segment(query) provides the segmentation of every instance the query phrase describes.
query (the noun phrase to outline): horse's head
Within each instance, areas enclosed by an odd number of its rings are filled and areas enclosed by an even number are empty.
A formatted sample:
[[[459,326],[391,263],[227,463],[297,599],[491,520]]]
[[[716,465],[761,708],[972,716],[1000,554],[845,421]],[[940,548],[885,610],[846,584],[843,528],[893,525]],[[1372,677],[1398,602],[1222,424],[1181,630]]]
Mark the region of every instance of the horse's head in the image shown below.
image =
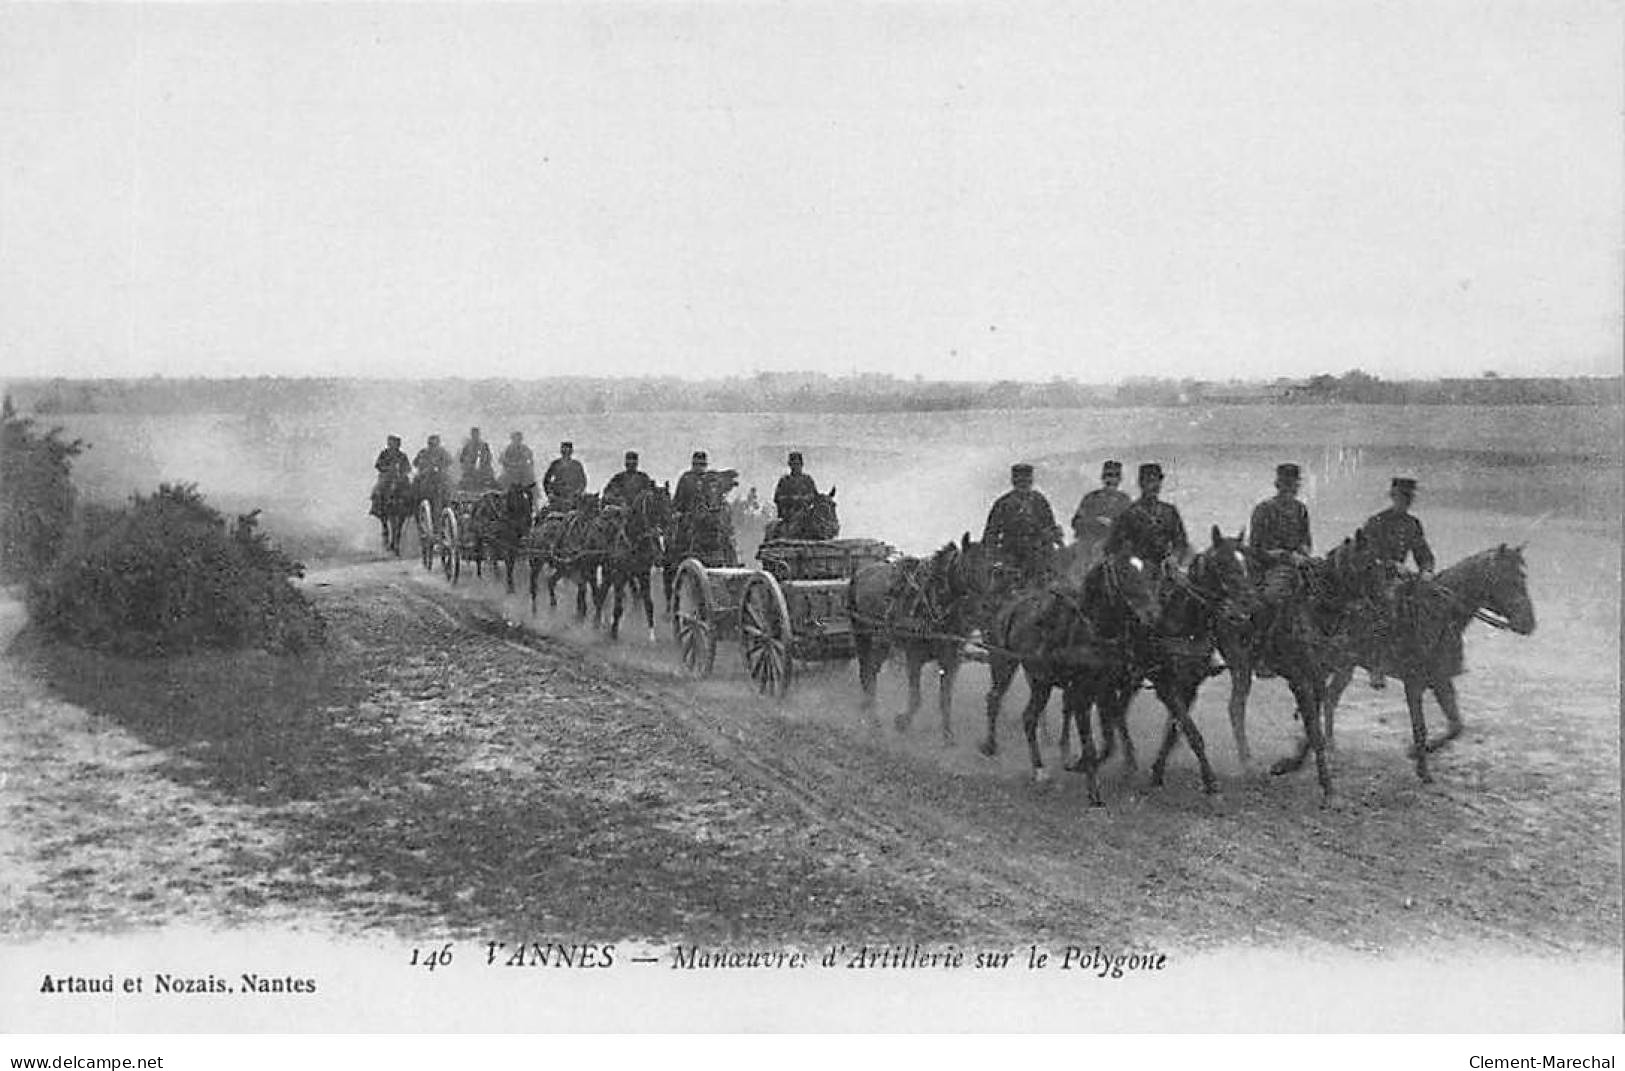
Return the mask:
[[[800,526],[806,538],[822,540],[835,539],[839,533],[839,524],[833,487],[830,493],[815,495],[802,514],[804,519]]]
[[[1520,635],[1529,635],[1536,629],[1536,617],[1528,590],[1526,570],[1522,547],[1512,547],[1502,544],[1493,550],[1477,557],[1483,561],[1482,578],[1477,585],[1480,590],[1472,594],[1481,609],[1500,619],[1508,629]],[[1440,576],[1441,583],[1449,583],[1446,577]]]
[[[534,499],[532,485],[522,485],[515,483],[508,486],[502,494],[502,507],[504,517],[516,523],[529,523],[533,517]]]
[[[1215,524],[1211,530],[1211,545],[1193,558],[1188,575],[1191,584],[1201,596],[1216,608],[1217,614],[1226,623],[1239,626],[1249,620],[1257,606],[1258,597],[1241,532],[1234,539],[1225,537]]]
[[[1325,558],[1325,572],[1336,597],[1343,600],[1372,599],[1380,597],[1389,580],[1389,569],[1362,528],[1330,551]]]
[[[1153,566],[1137,556],[1118,554],[1107,558],[1093,568],[1086,579],[1084,589],[1084,605],[1106,618],[1119,618],[1130,613],[1141,626],[1149,628],[1155,625],[1160,615]]]

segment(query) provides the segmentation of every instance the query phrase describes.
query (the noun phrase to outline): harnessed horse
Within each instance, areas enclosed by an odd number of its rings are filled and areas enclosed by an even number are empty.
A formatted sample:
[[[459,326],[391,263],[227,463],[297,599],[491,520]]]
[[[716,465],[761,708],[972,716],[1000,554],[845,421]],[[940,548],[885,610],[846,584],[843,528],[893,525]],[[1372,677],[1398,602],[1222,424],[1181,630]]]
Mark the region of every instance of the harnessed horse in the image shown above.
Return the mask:
[[[925,664],[934,661],[939,667],[939,705],[944,742],[952,743],[951,711],[954,683],[961,659],[964,635],[981,622],[991,581],[989,562],[981,544],[972,542],[967,531],[958,543],[950,541],[928,559],[909,557],[893,562],[875,562],[859,569],[848,584],[847,599],[863,695],[861,708],[866,718],[872,718],[877,676],[894,646],[905,655],[909,693],[907,710],[895,718],[897,732],[907,731],[922,702],[921,673]]]
[[[1331,798],[1332,786],[1321,719],[1328,692],[1328,684],[1340,661],[1352,620],[1380,593],[1385,576],[1382,564],[1360,531],[1319,560],[1310,560],[1302,569],[1299,589],[1275,607],[1268,629],[1259,634],[1257,615],[1246,624],[1224,623],[1218,631],[1218,644],[1233,677],[1229,713],[1240,759],[1245,766],[1252,762],[1245,735],[1245,708],[1256,664],[1260,663],[1286,680],[1294,696],[1297,717],[1305,731],[1294,756],[1281,759],[1270,767],[1273,775],[1299,770],[1311,749],[1315,753],[1317,776],[1325,803]]]
[[[493,578],[497,563],[505,564],[506,590],[511,595],[514,591],[514,573],[517,557],[533,525],[533,486],[513,484],[501,491],[486,492],[475,504],[472,516],[476,570],[482,571],[484,561],[489,558],[493,566]]]
[[[405,521],[414,515],[416,504],[412,478],[399,472],[381,474],[377,488],[372,496],[371,514],[380,520],[384,549],[400,557],[400,543]]]
[[[652,599],[652,569],[665,558],[665,534],[671,518],[671,501],[669,484],[644,490],[624,509],[613,507],[605,511],[603,519],[609,542],[602,558],[601,582],[595,594],[595,617],[601,618],[604,598],[613,589],[614,603],[610,628],[610,639],[617,639],[624,606],[624,591],[629,584],[635,598],[641,600],[646,614],[650,643],[655,642],[654,611]]]
[[[562,578],[571,580],[576,586],[576,617],[579,622],[587,618],[589,592],[595,605],[601,606],[599,571],[603,548],[599,533],[600,506],[598,494],[584,494],[577,499],[575,508],[567,512],[548,511],[538,520],[526,542],[526,551],[530,564],[529,589],[532,613],[536,612],[539,582],[545,570],[550,610],[557,611],[557,582]]]
[[[1031,694],[1022,718],[1035,780],[1047,780],[1037,739],[1037,728],[1052,689],[1072,682],[1080,673],[1101,666],[1122,666],[1130,659],[1131,626],[1151,627],[1159,610],[1146,564],[1139,558],[1121,555],[1106,559],[1089,572],[1080,594],[1054,587],[1020,589],[995,614],[986,634],[991,680],[986,702],[987,734],[979,749],[988,757],[997,754],[995,727],[1001,703],[1019,665],[1025,674]]]
[[[672,610],[674,581],[678,567],[684,559],[692,557],[708,567],[735,567],[740,564],[734,537],[731,513],[726,500],[727,493],[737,485],[737,471],[729,469],[706,473],[700,480],[700,491],[692,507],[674,519],[666,544],[666,553],[663,565],[663,588],[667,616]]]
[[[1400,581],[1390,597],[1377,602],[1365,626],[1354,631],[1329,684],[1325,707],[1326,738],[1331,743],[1335,708],[1357,665],[1398,677],[1403,682],[1412,730],[1411,754],[1420,781],[1431,782],[1426,756],[1454,740],[1463,730],[1453,678],[1463,672],[1463,633],[1474,619],[1519,635],[1531,635],[1537,622],[1528,590],[1522,547],[1499,546],[1473,555],[1437,574],[1431,582],[1413,578]],[[1422,697],[1430,690],[1448,722],[1447,731],[1440,737],[1428,740]]]
[[[815,494],[801,509],[797,510],[788,517],[776,520],[767,525],[763,540],[770,541],[779,539],[832,540],[839,536],[839,524],[835,500],[836,488],[832,486],[827,494]]]

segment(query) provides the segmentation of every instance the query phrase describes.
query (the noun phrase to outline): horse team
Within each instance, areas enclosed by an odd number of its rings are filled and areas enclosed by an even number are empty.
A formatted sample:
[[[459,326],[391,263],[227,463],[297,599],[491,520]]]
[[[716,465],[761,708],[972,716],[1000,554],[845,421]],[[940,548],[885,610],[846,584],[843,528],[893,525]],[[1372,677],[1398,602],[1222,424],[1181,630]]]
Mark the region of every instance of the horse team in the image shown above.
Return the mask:
[[[1313,753],[1323,801],[1333,790],[1328,758],[1337,703],[1357,666],[1402,680],[1412,727],[1411,753],[1419,779],[1430,781],[1428,756],[1463,731],[1452,678],[1462,671],[1462,633],[1474,619],[1526,635],[1536,627],[1521,549],[1498,545],[1431,576],[1395,579],[1362,530],[1321,558],[1300,558],[1290,590],[1266,601],[1260,592],[1280,563],[1216,527],[1183,572],[1120,550],[1075,569],[1063,559],[1049,575],[1011,574],[988,545],[964,536],[925,558],[906,557],[865,566],[851,578],[848,595],[865,716],[871,719],[879,669],[894,651],[904,658],[908,703],[894,725],[906,732],[922,703],[921,677],[925,664],[938,665],[941,734],[952,743],[951,705],[957,669],[966,658],[986,659],[991,670],[982,753],[994,755],[1001,702],[1019,669],[1030,688],[1022,724],[1035,779],[1047,778],[1038,734],[1045,706],[1056,689],[1063,698],[1062,749],[1077,734],[1079,757],[1065,767],[1084,776],[1090,803],[1101,804],[1098,771],[1119,745],[1131,770],[1137,763],[1125,719],[1133,696],[1148,685],[1166,710],[1167,721],[1150,774],[1161,785],[1169,754],[1182,737],[1196,756],[1204,791],[1215,793],[1218,785],[1191,710],[1202,684],[1215,675],[1231,675],[1229,714],[1239,759],[1251,768],[1244,713],[1254,677],[1281,677],[1291,690],[1302,732],[1296,752],[1270,767],[1275,774],[1298,770]],[[533,613],[544,579],[552,609],[559,579],[575,583],[577,617],[585,618],[590,594],[597,625],[613,592],[610,636],[618,638],[627,590],[642,605],[651,641],[655,634],[652,576],[662,570],[669,610],[674,567],[687,556],[713,567],[738,565],[726,500],[735,472],[709,472],[684,515],[674,520],[670,487],[649,482],[629,498],[606,503],[587,493],[567,507],[534,513],[529,495],[516,488],[483,496],[473,511],[478,544],[491,561],[505,563],[510,593],[517,558],[528,560]],[[833,492],[816,498],[778,538],[830,539],[838,533]],[[1448,721],[1443,736],[1429,738],[1421,702],[1430,690]],[[1092,726],[1097,720],[1102,734],[1097,751]]]

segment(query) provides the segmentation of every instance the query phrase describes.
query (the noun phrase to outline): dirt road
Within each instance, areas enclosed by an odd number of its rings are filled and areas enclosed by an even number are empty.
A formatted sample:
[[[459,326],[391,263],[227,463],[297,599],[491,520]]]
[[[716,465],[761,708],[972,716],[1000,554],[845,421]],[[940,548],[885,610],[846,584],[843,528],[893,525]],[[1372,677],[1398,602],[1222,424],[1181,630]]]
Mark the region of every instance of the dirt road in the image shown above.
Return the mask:
[[[1339,723],[1338,805],[1321,811],[1312,779],[1246,778],[1232,765],[1221,692],[1205,693],[1198,712],[1225,786],[1217,807],[1202,798],[1188,754],[1174,764],[1166,790],[1114,769],[1106,777],[1107,806],[1090,810],[1074,777],[1032,787],[1019,743],[1020,687],[1008,698],[998,762],[975,755],[983,675],[967,671],[955,711],[960,744],[945,749],[924,713],[909,736],[865,728],[854,713],[855,674],[845,666],[807,674],[788,705],[764,705],[737,675],[699,683],[680,677],[669,643],[607,642],[493,595],[489,585],[450,587],[407,564],[377,562],[326,568],[309,581],[334,637],[327,653],[299,661],[248,655],[138,665],[20,640],[11,647],[0,686],[0,800],[5,820],[0,931],[15,938],[170,923],[313,922],[347,931],[812,942],[829,938],[944,941],[1053,939],[1189,949],[1258,945],[1369,950],[1466,945],[1529,952],[1617,948],[1620,923],[1619,777],[1615,699],[1604,682],[1537,678],[1519,666],[1485,660],[1462,684],[1470,734],[1438,761],[1436,786],[1418,784],[1402,754],[1407,731],[1398,695],[1352,697]],[[1292,732],[1284,690],[1260,686],[1253,722],[1260,755],[1282,752]],[[1143,751],[1161,730],[1161,715],[1142,699],[1131,716]]]

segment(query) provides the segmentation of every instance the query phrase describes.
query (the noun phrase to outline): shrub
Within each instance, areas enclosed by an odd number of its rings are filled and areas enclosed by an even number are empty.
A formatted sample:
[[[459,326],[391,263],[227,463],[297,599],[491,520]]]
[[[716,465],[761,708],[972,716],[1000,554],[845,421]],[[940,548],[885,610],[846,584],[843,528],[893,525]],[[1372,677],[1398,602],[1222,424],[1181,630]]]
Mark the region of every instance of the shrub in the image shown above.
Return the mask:
[[[18,417],[8,394],[0,408],[0,577],[9,580],[22,580],[42,574],[55,558],[73,517],[76,496],[71,480],[71,460],[86,448],[80,440],[64,441],[58,428],[38,435],[32,419]]]
[[[280,552],[257,528],[256,513],[240,517],[229,529],[224,518],[202,500],[194,485],[163,485],[154,496],[136,496],[125,508],[87,507],[74,525],[52,569],[29,592],[32,619],[56,637],[77,645],[142,656],[167,655],[202,649],[262,648],[275,652],[296,652],[321,642],[323,631],[319,615],[289,579],[303,575],[303,567]]]

